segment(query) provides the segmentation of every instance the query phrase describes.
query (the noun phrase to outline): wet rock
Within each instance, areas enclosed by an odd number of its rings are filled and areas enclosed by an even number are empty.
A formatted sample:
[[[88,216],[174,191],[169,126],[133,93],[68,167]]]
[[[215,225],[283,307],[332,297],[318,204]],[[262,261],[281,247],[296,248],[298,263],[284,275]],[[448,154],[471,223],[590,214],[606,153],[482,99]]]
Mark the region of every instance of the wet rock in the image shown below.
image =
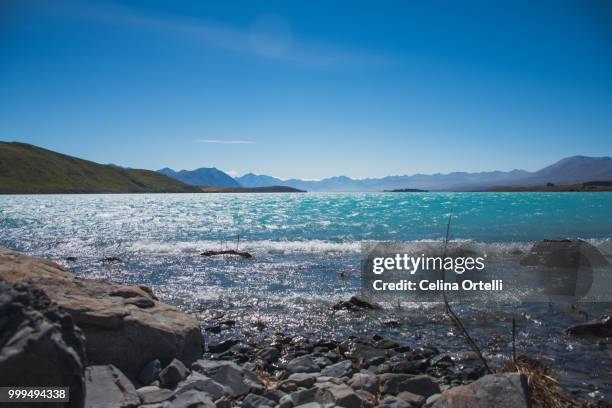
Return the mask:
[[[355,390],[364,390],[369,392],[373,394],[377,393],[379,389],[379,381],[377,376],[370,374],[361,373],[357,373],[349,380],[348,384]]]
[[[0,249],[0,277],[12,283],[31,281],[32,285],[44,291],[49,298],[70,314],[85,336],[86,340],[86,353],[89,364],[96,365],[112,364],[122,371],[129,379],[136,380],[142,367],[157,358],[163,363],[168,363],[175,357],[186,363],[191,363],[202,355],[203,349],[200,328],[196,319],[174,307],[158,302],[150,292],[141,286],[130,286],[99,280],[93,280],[80,278],[65,270],[58,264],[41,258],[37,258],[11,251]],[[153,307],[139,307],[145,303]]]
[[[592,320],[588,322],[572,326],[567,329],[566,332],[571,335],[580,336],[609,337],[612,337],[612,317],[608,316],[601,319]]]
[[[286,368],[288,372],[293,373],[310,373],[319,371],[319,367],[314,360],[310,355],[306,355],[299,357],[295,358],[288,363]]]
[[[0,377],[2,386],[68,386],[70,390],[70,407],[82,407],[85,399],[84,365],[85,359],[83,337],[79,328],[75,326],[70,315],[60,310],[41,290],[25,285],[13,285],[0,280]]]
[[[264,388],[260,381],[254,373],[239,366],[232,362],[222,361],[199,360],[192,365],[192,369],[205,375],[224,386],[230,397],[236,397],[245,395],[252,391],[261,393]]]
[[[212,353],[222,353],[228,350],[239,343],[239,340],[229,339],[225,340],[218,343],[209,343],[208,346],[208,351]]]
[[[377,341],[372,345],[377,348],[388,349],[393,349],[398,347],[401,345],[397,342],[392,340],[386,339],[382,339]]]
[[[194,372],[177,385],[175,392],[177,394],[181,394],[191,390],[195,390],[206,393],[210,398],[214,400],[230,394],[225,386],[206,376],[198,372]]]
[[[344,377],[352,375],[353,372],[352,363],[350,360],[346,360],[329,366],[325,368],[321,371],[321,376],[340,377]]]
[[[593,267],[608,266],[609,263],[596,247],[582,240],[576,239],[556,239],[554,240],[544,240],[533,245],[529,253],[519,262],[524,266],[540,266],[564,268],[575,268],[583,265],[587,265]]]
[[[144,367],[141,371],[138,377],[139,383],[143,385],[150,385],[153,381],[157,380],[161,370],[161,364],[159,360],[155,359],[146,365]]]
[[[177,384],[188,376],[190,372],[180,360],[175,359],[159,373],[159,377],[161,385],[168,388],[174,388]]]
[[[113,407],[120,408],[133,408],[139,405],[141,401],[133,385],[129,380],[122,372],[112,365],[87,366],[85,373],[86,391],[86,399],[85,406],[88,408],[109,408]]]
[[[489,408],[502,407],[525,408],[530,407],[528,387],[526,377],[517,373],[508,373],[504,374],[495,374],[487,375],[476,381],[464,386],[450,388],[443,392],[441,396],[436,400],[432,406],[434,408],[455,408],[472,407]]]
[[[103,263],[119,263],[123,262],[121,258],[116,257],[112,256],[108,256],[110,257],[105,257],[100,260]]]
[[[259,395],[253,394],[248,394],[242,402],[242,407],[247,408],[271,408],[275,407],[276,403],[269,399]]]
[[[341,310],[343,309],[356,311],[360,310],[369,309],[381,309],[380,305],[374,302],[369,301],[359,296],[353,296],[347,301],[342,301],[332,306],[332,310]]]
[[[141,400],[143,404],[149,404],[161,402],[165,401],[173,397],[174,394],[171,390],[160,388],[156,386],[148,386],[137,389],[136,391]]]

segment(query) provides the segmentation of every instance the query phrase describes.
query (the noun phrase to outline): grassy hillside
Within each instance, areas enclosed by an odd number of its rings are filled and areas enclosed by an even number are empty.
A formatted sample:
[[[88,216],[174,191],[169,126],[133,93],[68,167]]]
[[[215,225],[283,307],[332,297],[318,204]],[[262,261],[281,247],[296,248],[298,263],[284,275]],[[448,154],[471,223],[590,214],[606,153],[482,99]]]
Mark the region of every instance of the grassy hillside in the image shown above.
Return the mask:
[[[0,193],[133,193],[156,192],[199,192],[198,188],[183,183],[156,172],[147,170],[126,169],[110,165],[104,165],[61,154],[34,146],[29,144],[0,142]]]

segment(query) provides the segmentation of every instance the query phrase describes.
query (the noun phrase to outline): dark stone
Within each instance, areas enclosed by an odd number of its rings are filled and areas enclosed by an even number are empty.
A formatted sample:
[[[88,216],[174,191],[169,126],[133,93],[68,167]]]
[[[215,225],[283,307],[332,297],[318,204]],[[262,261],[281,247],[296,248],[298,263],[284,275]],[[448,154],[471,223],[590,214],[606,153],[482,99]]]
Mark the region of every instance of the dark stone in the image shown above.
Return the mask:
[[[332,309],[337,310],[345,309],[354,311],[358,310],[369,309],[379,309],[382,307],[375,302],[371,302],[361,297],[357,296],[353,296],[347,301],[342,301],[332,306]]]
[[[3,386],[55,386],[70,387],[70,407],[82,407],[85,399],[84,365],[85,359],[84,340],[79,328],[75,326],[72,317],[58,308],[41,290],[29,286],[18,284],[13,285],[0,280],[0,381]]]
[[[607,337],[612,337],[612,317],[608,316],[601,319],[592,320],[588,322],[572,326],[567,329],[566,332],[571,335],[582,336]]]
[[[159,373],[159,377],[161,384],[165,387],[170,388],[174,388],[177,384],[188,376],[190,372],[180,360],[175,359]]]
[[[212,353],[222,353],[228,350],[232,347],[239,343],[239,340],[230,339],[226,340],[219,343],[209,343],[208,346],[208,351]]]

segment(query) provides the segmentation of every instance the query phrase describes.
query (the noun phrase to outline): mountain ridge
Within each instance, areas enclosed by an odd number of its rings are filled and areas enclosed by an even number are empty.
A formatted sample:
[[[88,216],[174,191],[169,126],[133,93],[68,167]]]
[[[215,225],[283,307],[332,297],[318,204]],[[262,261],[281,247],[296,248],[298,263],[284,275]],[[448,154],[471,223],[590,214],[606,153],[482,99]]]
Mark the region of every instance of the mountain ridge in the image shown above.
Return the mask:
[[[177,172],[170,168],[166,167],[165,168],[158,170],[158,172],[187,184],[196,186],[219,187],[242,187],[240,183],[226,173],[214,167],[202,167],[192,170],[181,170]]]
[[[465,172],[437,173],[429,175],[420,173],[409,175],[386,176],[381,178],[371,178],[355,179],[345,176],[336,176],[319,180],[281,179],[270,176],[248,173],[235,179],[245,187],[265,187],[271,182],[310,191],[378,191],[409,188],[416,189],[425,189],[430,191],[469,190],[498,186],[532,186],[549,183],[564,183],[569,184],[600,180],[612,180],[612,158],[605,156],[599,157],[577,156],[570,156],[534,172],[516,169],[506,172],[497,170],[478,172]]]

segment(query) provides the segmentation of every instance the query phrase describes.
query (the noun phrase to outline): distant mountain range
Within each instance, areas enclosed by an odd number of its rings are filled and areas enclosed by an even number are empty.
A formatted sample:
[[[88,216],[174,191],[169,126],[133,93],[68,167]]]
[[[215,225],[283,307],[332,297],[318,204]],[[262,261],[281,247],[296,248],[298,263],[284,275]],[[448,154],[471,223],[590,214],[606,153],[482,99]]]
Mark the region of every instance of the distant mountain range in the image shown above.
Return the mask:
[[[561,160],[554,164],[534,172],[530,172],[522,170],[481,172],[472,173],[464,172],[458,172],[428,175],[422,174],[395,176],[390,176],[379,178],[353,179],[345,176],[333,177],[314,181],[310,180],[290,179],[284,180],[265,175],[258,175],[249,173],[235,179],[244,187],[262,187],[274,185],[283,185],[309,191],[378,191],[398,189],[420,189],[435,191],[456,190],[454,191],[481,190],[503,186],[539,186],[547,183],[564,184],[571,184],[592,181],[612,180],[612,157],[597,157],[573,156]]]
[[[177,171],[167,168],[157,171],[134,169],[93,162],[58,153],[28,144],[0,142],[0,193],[108,193],[175,192],[292,192],[297,190],[341,192],[362,191],[406,190],[411,189],[435,191],[528,191],[532,186],[534,191],[564,191],[561,185],[571,186],[568,191],[591,191],[595,189],[606,190],[612,180],[612,159],[608,157],[596,157],[576,156],[568,157],[535,172],[521,170],[481,172],[474,173],[462,172],[429,175],[421,174],[359,179],[354,179],[344,176],[332,177],[320,180],[283,179],[250,173],[235,179],[217,168],[201,168],[191,171],[185,170]],[[605,181],[609,183],[594,183],[601,187],[580,187],[580,183]],[[542,189],[547,183],[552,189]]]
[[[215,168],[206,168],[202,167],[191,171],[183,170],[177,172],[169,168],[164,168],[157,171],[167,176],[171,177],[184,183],[196,186],[219,187],[241,187],[241,185],[233,178],[222,171]]]
[[[200,188],[185,184],[154,171],[122,168],[117,166],[100,164],[47,150],[36,146],[22,143],[0,142],[0,193],[7,194],[52,193],[141,193],[150,192],[154,193],[175,192],[201,192]]]

